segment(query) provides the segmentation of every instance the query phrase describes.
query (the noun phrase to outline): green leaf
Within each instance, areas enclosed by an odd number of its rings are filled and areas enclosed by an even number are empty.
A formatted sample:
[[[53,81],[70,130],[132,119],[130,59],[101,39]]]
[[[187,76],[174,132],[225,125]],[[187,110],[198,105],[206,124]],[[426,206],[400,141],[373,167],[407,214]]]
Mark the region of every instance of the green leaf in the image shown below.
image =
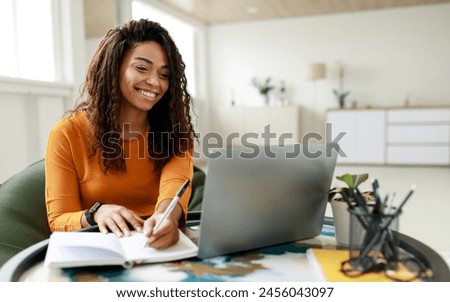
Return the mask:
[[[340,176],[335,177],[337,178],[337,179],[342,181],[346,183],[350,188],[354,187],[354,177],[348,173]]]
[[[355,187],[359,186],[362,183],[368,179],[368,174],[358,174],[360,175],[355,175]]]
[[[362,183],[368,179],[368,174],[350,174],[346,173],[346,174],[339,176],[336,177],[337,179],[342,181],[346,183],[347,184],[349,188],[354,188],[358,186]]]

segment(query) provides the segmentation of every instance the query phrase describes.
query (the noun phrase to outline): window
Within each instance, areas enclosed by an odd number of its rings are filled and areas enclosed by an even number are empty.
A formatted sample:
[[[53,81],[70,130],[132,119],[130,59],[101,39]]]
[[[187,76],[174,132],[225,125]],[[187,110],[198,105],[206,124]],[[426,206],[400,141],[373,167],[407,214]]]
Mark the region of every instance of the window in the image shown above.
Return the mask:
[[[52,10],[52,0],[0,0],[0,37],[2,46],[0,49],[0,76],[7,77],[37,80],[42,81],[56,81]]]
[[[186,67],[185,71],[187,79],[189,92],[192,96],[196,96],[195,61],[195,38],[196,28],[188,23],[182,21],[161,10],[151,6],[141,1],[133,1],[132,6],[132,17],[136,20],[144,18],[160,23],[163,27],[167,29],[175,42],[181,54]]]

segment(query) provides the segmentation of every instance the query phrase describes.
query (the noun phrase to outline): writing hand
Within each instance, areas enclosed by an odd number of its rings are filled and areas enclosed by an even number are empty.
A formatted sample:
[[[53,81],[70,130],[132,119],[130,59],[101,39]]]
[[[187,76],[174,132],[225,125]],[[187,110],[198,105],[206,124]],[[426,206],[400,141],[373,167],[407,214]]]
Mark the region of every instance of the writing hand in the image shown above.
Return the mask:
[[[155,226],[162,217],[162,213],[156,213],[153,215],[144,222],[143,230],[144,234],[148,237],[147,245],[148,245],[154,248],[161,249],[166,248],[174,244],[179,241],[178,225],[178,221],[171,216],[167,217],[162,223],[158,229],[154,229]]]

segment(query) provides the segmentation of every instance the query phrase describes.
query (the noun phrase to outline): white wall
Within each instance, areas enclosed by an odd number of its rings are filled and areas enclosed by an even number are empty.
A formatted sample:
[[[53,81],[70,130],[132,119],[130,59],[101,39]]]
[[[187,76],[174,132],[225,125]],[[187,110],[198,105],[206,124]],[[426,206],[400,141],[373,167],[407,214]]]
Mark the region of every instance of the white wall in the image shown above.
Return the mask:
[[[336,60],[342,61],[346,67],[345,88],[351,91],[348,101],[357,101],[358,106],[403,106],[406,95],[410,94],[410,105],[450,105],[450,36],[448,32],[450,25],[450,4],[440,4],[407,8],[287,19],[245,23],[216,25],[209,28],[209,44],[208,48],[211,108],[230,104],[231,88],[235,91],[237,105],[250,105],[261,104],[262,100],[256,89],[250,83],[253,76],[262,78],[271,77],[277,84],[281,79],[286,81],[288,95],[292,103],[304,107],[304,131],[322,130],[320,125],[324,122],[326,108],[336,108],[338,104],[332,92],[338,86]],[[308,64],[317,61],[324,62],[327,66],[327,79],[314,82],[305,80],[305,74]],[[319,124],[313,122],[313,118],[320,119]]]
[[[0,136],[1,140],[0,157],[0,184],[10,177],[34,162],[43,158],[47,141],[48,133],[53,124],[57,122],[67,108],[69,100],[72,94],[72,87],[67,85],[51,85],[35,84],[30,81],[14,82],[3,79],[0,82],[0,119]]]
[[[450,18],[450,3],[398,9],[245,23],[217,25],[206,28],[207,37],[201,41],[207,45],[205,54],[202,49],[198,56],[201,94],[199,100],[201,105],[199,118],[214,123],[214,118],[203,111],[230,104],[230,89],[235,91],[237,105],[259,105],[262,101],[256,90],[250,83],[252,76],[271,77],[277,82],[285,79],[288,90],[288,96],[293,104],[304,107],[303,132],[318,131],[325,117],[325,109],[338,106],[331,90],[337,87],[335,60],[341,60],[347,67],[345,86],[352,92],[349,100],[356,100],[360,106],[401,106],[407,94],[411,94],[411,105],[450,105]],[[50,127],[74,101],[88,61],[99,40],[84,40],[82,0],[72,1],[61,1],[61,10],[71,14],[64,14],[62,25],[73,32],[64,43],[65,50],[62,58],[69,67],[64,78],[74,84],[51,87],[20,82],[16,83],[0,80],[0,137],[2,141],[0,149],[0,183],[43,156],[45,140]],[[307,64],[317,61],[326,62],[328,69],[327,79],[313,83],[304,79]],[[208,127],[201,127],[201,132],[206,133]],[[27,91],[31,84],[32,91]],[[319,123],[313,121],[319,118]]]

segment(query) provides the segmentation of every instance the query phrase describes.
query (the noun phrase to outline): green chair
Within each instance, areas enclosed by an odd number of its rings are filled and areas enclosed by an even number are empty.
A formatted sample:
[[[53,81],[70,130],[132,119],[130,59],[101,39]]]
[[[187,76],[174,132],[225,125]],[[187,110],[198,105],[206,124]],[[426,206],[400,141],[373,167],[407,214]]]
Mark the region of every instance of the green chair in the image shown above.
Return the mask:
[[[198,167],[194,165],[194,173],[192,181],[192,190],[190,199],[188,207],[188,213],[191,212],[200,212],[202,204],[204,187],[206,176],[205,172]]]
[[[22,250],[38,242],[48,238],[51,233],[48,225],[45,204],[45,177],[44,160],[40,160],[25,169],[9,179],[0,186],[0,266],[13,256]]]
[[[45,202],[45,169],[44,160],[40,160],[26,168],[3,183],[0,187],[0,267],[8,260],[16,254],[30,246],[50,237],[51,232],[48,225]],[[203,196],[203,187],[205,179],[205,173],[197,167],[194,167],[194,174],[192,182],[192,192],[189,204],[188,221],[198,220]]]

